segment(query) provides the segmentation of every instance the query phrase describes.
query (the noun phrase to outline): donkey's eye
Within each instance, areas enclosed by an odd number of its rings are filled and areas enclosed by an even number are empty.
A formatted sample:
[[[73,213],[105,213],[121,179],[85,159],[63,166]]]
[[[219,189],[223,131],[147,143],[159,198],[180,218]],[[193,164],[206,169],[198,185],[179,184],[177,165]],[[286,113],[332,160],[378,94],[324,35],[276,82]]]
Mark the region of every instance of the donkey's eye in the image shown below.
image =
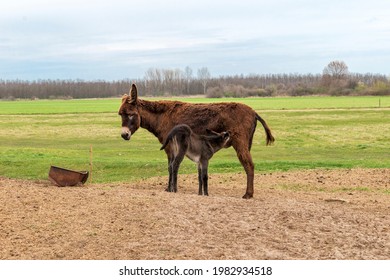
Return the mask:
[[[133,120],[135,117],[134,113],[133,115],[130,115],[128,116],[129,120]]]

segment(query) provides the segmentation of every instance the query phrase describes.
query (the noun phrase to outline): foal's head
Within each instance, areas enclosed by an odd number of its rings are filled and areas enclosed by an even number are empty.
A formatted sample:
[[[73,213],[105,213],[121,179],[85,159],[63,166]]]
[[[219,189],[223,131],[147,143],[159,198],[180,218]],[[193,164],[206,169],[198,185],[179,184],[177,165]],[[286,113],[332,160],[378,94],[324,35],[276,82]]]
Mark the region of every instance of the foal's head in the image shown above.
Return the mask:
[[[226,147],[227,142],[230,140],[230,132],[228,131],[226,131],[219,133],[209,129],[206,129],[207,135],[206,134],[206,139],[211,143],[214,148],[218,148],[218,150],[222,148]]]
[[[124,95],[122,98],[122,103],[118,113],[122,119],[122,131],[121,135],[124,140],[130,140],[132,133],[133,135],[140,126],[141,119],[138,110],[137,104],[138,98],[136,85],[133,83],[129,95]]]

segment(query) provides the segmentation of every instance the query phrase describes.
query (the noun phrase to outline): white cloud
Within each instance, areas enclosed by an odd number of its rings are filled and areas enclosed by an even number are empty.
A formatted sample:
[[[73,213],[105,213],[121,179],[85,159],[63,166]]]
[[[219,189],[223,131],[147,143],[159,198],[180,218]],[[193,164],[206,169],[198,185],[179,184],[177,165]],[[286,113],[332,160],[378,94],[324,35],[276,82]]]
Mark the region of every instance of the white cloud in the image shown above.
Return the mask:
[[[348,59],[347,64],[356,65],[356,72],[388,72],[390,41],[390,3],[386,1],[335,1],[284,0],[270,1],[176,1],[138,0],[86,1],[66,0],[56,1],[34,0],[3,1],[0,5],[0,78],[20,78],[27,77],[26,67],[35,67],[36,71],[27,76],[39,78],[56,78],[71,73],[72,77],[104,78],[102,73],[113,78],[122,78],[124,72],[139,78],[148,67],[184,68],[187,64],[193,67],[208,66],[214,75],[265,72],[320,72],[328,61],[334,59]],[[378,56],[383,57],[384,63],[369,64],[371,56],[378,62]],[[109,67],[113,71],[109,74],[101,69]]]

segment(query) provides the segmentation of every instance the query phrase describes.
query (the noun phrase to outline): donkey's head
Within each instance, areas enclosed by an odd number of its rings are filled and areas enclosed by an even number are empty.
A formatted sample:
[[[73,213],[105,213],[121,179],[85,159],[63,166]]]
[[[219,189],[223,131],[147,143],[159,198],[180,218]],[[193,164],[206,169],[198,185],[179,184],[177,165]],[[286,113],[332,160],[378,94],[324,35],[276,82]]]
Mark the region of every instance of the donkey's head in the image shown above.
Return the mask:
[[[122,117],[122,131],[121,135],[124,140],[130,140],[132,133],[133,135],[140,126],[141,119],[138,110],[138,97],[136,85],[132,84],[129,95],[125,94],[122,98],[122,103],[119,110],[118,114]]]

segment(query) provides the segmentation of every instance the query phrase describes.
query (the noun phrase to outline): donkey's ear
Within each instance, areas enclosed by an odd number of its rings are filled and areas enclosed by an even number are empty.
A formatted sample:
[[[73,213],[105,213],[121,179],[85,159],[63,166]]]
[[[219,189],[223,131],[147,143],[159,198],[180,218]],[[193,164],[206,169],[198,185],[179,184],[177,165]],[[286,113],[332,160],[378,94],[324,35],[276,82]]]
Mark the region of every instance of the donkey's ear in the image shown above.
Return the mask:
[[[137,88],[135,84],[132,84],[129,95],[130,95],[128,101],[128,103],[136,103],[138,97]]]

